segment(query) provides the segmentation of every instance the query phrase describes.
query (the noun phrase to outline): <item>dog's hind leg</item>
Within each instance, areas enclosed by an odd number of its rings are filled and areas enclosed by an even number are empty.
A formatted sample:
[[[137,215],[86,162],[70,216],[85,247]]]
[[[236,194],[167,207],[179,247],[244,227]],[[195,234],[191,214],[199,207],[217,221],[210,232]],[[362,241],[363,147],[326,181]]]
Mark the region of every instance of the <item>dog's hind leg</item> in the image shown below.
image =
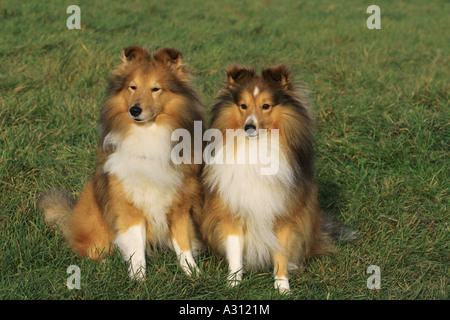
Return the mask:
[[[293,231],[290,225],[286,223],[278,227],[276,231],[276,234],[281,248],[273,253],[274,273],[275,278],[274,287],[282,294],[290,294],[290,289],[288,271],[289,257],[291,242],[293,239]]]
[[[199,270],[193,256],[194,243],[196,240],[196,233],[193,222],[189,213],[189,205],[185,203],[181,203],[173,206],[171,211],[168,216],[170,237],[173,248],[176,254],[182,270],[190,277],[193,273],[199,275]]]

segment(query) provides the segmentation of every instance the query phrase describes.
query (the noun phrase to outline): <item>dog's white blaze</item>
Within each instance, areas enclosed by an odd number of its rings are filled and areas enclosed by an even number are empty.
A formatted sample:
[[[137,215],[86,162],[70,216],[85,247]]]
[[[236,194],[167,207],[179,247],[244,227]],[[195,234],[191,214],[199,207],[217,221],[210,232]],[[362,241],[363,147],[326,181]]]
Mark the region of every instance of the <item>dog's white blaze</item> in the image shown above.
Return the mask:
[[[116,175],[121,182],[128,198],[135,206],[143,211],[147,220],[156,233],[158,245],[170,245],[168,227],[166,215],[175,197],[178,187],[182,185],[183,176],[182,172],[176,170],[176,166],[172,164],[170,159],[171,147],[171,129],[164,126],[158,126],[154,124],[139,126],[134,124],[124,137],[120,137],[116,134],[108,134],[104,141],[104,147],[111,145],[115,150],[108,158],[102,170],[107,173]]]
[[[172,238],[172,242],[173,248],[176,254],[181,267],[184,272],[189,276],[191,276],[193,271],[198,274],[199,270],[196,264],[191,250],[183,251],[179,246],[176,240]]]
[[[242,238],[236,235],[232,235],[227,237],[225,245],[226,255],[227,260],[229,265],[229,274],[228,278],[231,282],[230,283],[231,286],[235,286],[242,280],[243,268],[243,243]]]
[[[255,116],[253,112],[251,115],[246,118],[245,123],[246,124],[250,122],[251,121],[256,125],[258,122],[257,118]]]
[[[256,97],[259,93],[260,92],[258,87],[256,85],[253,92],[253,95],[256,99]]]
[[[146,245],[145,224],[139,224],[129,228],[124,232],[118,235],[113,242],[118,246],[120,250],[125,261],[129,262],[128,274],[131,278],[135,278],[137,280],[143,280],[145,277],[146,260],[145,259],[145,243]]]

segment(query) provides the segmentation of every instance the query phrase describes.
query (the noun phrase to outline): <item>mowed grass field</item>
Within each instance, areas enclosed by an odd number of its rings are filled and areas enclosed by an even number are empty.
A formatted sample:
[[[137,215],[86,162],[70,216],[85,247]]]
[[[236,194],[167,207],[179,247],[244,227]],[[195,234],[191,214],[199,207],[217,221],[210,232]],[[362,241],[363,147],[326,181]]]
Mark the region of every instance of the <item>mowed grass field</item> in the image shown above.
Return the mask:
[[[0,299],[448,299],[450,255],[449,218],[449,146],[450,142],[449,73],[450,34],[448,24],[450,5],[447,1],[308,1],[138,1],[114,2],[104,1],[6,1],[0,7]],[[45,225],[35,203],[40,192],[53,188],[70,190],[77,196],[95,169],[98,115],[110,71],[118,65],[122,49],[129,45],[140,45],[153,49],[171,46],[182,51],[207,112],[224,79],[224,70],[231,62],[258,67],[286,63],[309,90],[316,120],[317,155],[315,165],[322,209],[347,226],[360,232],[359,239],[350,243],[336,242],[334,254],[310,259],[301,271],[291,275],[292,294],[284,297],[273,290],[273,272],[246,273],[240,287],[230,289],[226,284],[227,266],[223,259],[207,251],[196,258],[203,275],[195,279],[187,278],[178,266],[174,252],[162,251],[147,260],[147,279],[143,284],[130,281],[121,257],[117,255],[101,264],[77,257],[67,246],[61,234]],[[71,3],[81,7],[81,30],[68,30],[66,9]],[[376,3],[381,9],[381,30],[368,30],[366,7]],[[81,289],[68,290],[66,283],[70,264],[80,266]],[[380,268],[381,289],[367,288],[367,268],[372,265]]]

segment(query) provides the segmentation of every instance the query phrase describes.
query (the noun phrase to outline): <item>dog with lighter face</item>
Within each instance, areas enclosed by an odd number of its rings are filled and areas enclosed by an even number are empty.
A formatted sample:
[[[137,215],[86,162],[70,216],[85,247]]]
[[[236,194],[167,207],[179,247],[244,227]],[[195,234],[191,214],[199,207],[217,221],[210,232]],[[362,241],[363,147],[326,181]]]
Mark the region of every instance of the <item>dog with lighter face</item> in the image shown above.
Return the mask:
[[[46,221],[58,225],[74,251],[96,260],[102,259],[111,254],[116,245],[129,265],[128,272],[130,277],[140,280],[145,279],[146,257],[157,247],[170,247],[175,251],[182,269],[189,275],[198,271],[193,255],[201,245],[191,217],[192,212],[201,211],[202,201],[200,178],[201,165],[191,162],[175,166],[170,157],[175,142],[170,139],[174,130],[185,129],[193,134],[195,121],[203,121],[202,106],[190,82],[191,74],[187,71],[181,52],[172,48],[165,48],[153,54],[141,47],[131,46],[123,50],[122,62],[110,77],[108,92],[102,106],[99,125],[98,165],[94,177],[87,185],[76,202],[69,192],[52,190],[41,195],[38,206],[42,210]]]

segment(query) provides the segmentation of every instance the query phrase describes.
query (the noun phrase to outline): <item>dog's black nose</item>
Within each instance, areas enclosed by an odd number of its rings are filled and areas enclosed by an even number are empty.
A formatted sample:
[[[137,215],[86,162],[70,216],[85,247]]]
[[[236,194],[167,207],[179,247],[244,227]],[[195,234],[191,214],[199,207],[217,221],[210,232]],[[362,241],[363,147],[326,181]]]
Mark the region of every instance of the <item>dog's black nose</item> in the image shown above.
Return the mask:
[[[245,131],[254,130],[256,130],[256,126],[253,124],[246,124],[244,128]]]
[[[139,116],[142,112],[142,110],[139,106],[135,105],[136,106],[132,106],[129,110],[130,115],[134,117],[135,117]]]

